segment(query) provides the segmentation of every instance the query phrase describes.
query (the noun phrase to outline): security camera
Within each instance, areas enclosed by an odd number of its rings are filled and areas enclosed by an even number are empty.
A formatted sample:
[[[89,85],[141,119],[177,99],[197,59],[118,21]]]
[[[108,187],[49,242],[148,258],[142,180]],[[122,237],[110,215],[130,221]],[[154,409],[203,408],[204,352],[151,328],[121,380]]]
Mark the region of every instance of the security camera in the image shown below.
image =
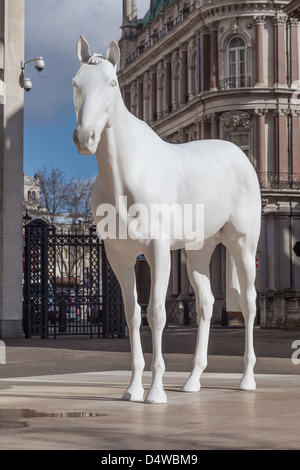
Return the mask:
[[[25,68],[28,63],[33,62],[35,63],[35,69],[39,72],[41,72],[45,67],[45,63],[43,59],[43,57],[36,57],[38,58],[31,59],[27,61],[21,61],[21,73],[19,83],[20,81],[20,86],[25,89],[28,93],[32,88],[32,83],[30,79],[31,78],[25,78],[24,75]]]
[[[25,90],[25,91],[29,92],[32,88],[32,83],[30,78],[24,78],[23,81],[23,87]]]
[[[38,72],[41,72],[45,67],[45,63],[43,59],[43,57],[40,57],[35,59],[35,67]]]

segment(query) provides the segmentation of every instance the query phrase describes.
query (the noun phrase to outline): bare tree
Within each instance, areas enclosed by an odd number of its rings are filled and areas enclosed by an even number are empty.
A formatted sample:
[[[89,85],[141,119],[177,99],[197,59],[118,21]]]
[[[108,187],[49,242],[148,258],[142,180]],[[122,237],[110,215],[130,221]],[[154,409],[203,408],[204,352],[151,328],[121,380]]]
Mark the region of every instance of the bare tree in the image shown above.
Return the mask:
[[[66,205],[66,182],[65,173],[61,169],[57,167],[49,169],[44,166],[38,170],[38,172],[40,183],[41,199],[41,203],[46,209],[48,221],[53,224],[55,221],[55,217],[65,211]]]
[[[57,167],[50,169],[44,166],[36,172],[38,177],[38,183],[40,187],[40,200],[42,217],[49,223],[61,228],[62,231],[68,230],[71,234],[73,230],[81,226],[83,229],[85,224],[91,225],[93,221],[90,206],[92,189],[94,181],[93,178],[86,180],[81,180],[78,178],[73,178],[68,182],[63,170]],[[84,252],[82,247],[78,247],[77,252],[75,247],[70,246],[66,252],[64,246],[58,246],[56,250],[57,268],[61,276],[68,272],[73,273],[77,272],[81,265],[84,265]]]
[[[73,220],[73,223],[77,224],[80,221],[87,223],[92,223],[92,216],[90,207],[91,201],[91,195],[93,186],[93,182],[90,180],[81,180],[77,178],[73,178],[65,187],[65,202],[67,210]]]

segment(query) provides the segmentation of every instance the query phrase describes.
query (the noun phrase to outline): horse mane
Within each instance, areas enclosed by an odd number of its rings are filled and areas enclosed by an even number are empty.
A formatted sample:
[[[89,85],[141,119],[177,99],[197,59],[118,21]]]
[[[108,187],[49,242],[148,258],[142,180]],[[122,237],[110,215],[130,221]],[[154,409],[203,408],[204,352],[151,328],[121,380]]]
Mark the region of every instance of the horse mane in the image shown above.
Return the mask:
[[[107,59],[100,54],[93,54],[89,59],[87,63],[87,64],[94,65],[98,65],[102,63]]]

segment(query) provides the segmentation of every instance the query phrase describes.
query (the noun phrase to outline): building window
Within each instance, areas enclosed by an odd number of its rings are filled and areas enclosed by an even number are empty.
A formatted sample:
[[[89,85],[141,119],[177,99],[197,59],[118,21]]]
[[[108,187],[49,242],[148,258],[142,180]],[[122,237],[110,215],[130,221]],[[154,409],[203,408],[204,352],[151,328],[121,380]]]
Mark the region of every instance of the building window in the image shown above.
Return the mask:
[[[28,198],[28,201],[31,202],[32,196],[30,189],[28,192],[28,196],[27,194]]]
[[[186,19],[189,15],[189,7],[185,7],[182,11],[183,20],[184,19]]]
[[[250,159],[250,133],[232,133],[228,134],[228,140],[233,143],[240,147],[249,159]]]
[[[154,44],[159,40],[159,36],[156,32],[152,37],[152,43]]]
[[[32,191],[32,200],[35,201],[36,199],[36,195],[35,191]]]
[[[240,37],[234,37],[229,41],[228,48],[228,79],[227,88],[239,88],[247,86],[246,73],[246,48],[244,40]]]
[[[173,21],[169,21],[167,24],[167,32],[171,31],[174,27],[174,25]]]

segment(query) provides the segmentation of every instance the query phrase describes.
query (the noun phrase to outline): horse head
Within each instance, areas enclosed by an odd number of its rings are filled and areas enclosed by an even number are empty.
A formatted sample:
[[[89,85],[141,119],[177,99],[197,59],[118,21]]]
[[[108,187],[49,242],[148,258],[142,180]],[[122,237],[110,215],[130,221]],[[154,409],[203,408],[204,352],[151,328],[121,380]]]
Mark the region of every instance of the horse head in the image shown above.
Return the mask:
[[[116,72],[116,69],[120,59],[120,51],[116,42],[112,41],[108,48],[106,58],[99,54],[90,54],[88,42],[81,35],[77,42],[77,56],[81,63],[81,67],[72,82],[77,125],[73,135],[73,139],[79,153],[85,155],[91,155],[95,153],[97,149],[103,129],[108,125],[110,110],[118,84]]]

